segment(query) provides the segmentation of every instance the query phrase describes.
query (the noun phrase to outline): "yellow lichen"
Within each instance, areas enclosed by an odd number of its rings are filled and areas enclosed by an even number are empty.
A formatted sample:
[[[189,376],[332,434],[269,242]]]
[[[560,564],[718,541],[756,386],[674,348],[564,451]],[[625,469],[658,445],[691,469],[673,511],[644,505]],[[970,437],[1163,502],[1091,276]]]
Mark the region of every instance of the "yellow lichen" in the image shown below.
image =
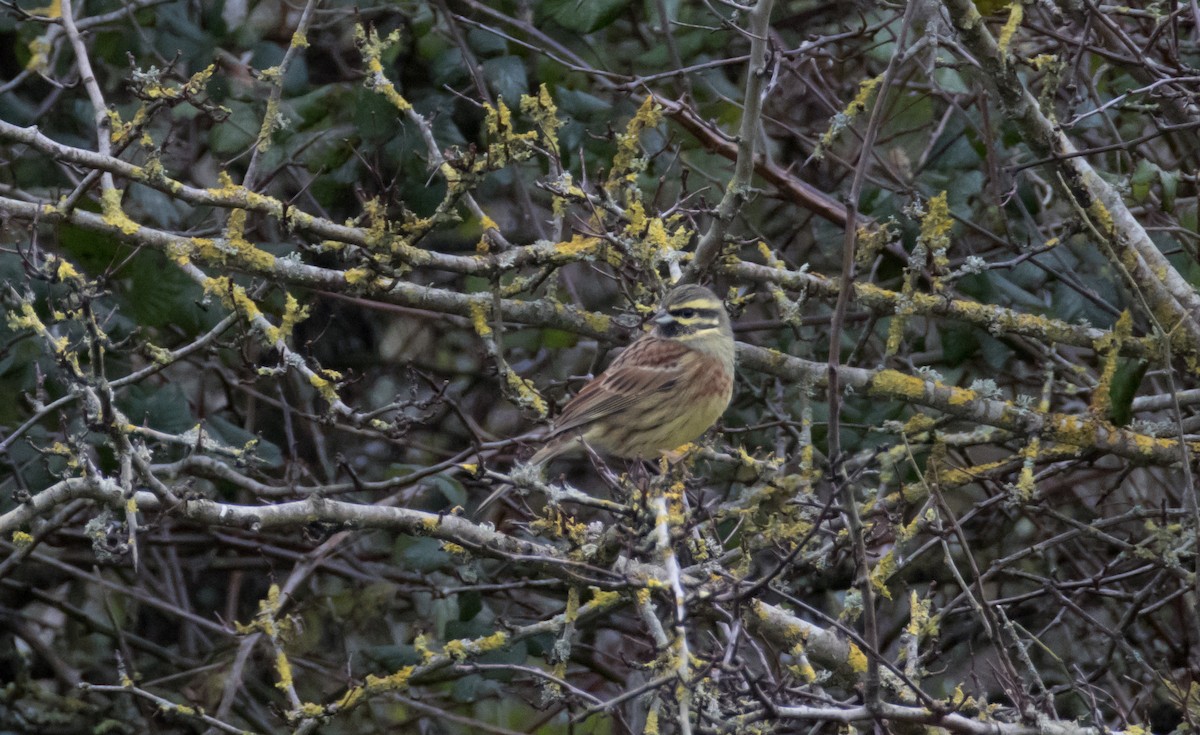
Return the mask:
[[[786,269],[786,264],[776,256],[766,242],[759,240],[757,246],[758,251],[767,266],[778,269]]]
[[[393,84],[384,74],[381,57],[385,50],[399,40],[399,31],[394,31],[385,38],[381,40],[373,27],[366,31],[361,24],[355,26],[355,39],[363,56],[367,71],[364,81],[366,87],[381,94],[400,112],[408,112],[413,106],[396,90]]]
[[[502,168],[512,161],[525,160],[532,152],[532,144],[538,137],[537,131],[518,133],[514,127],[510,110],[502,98],[497,100],[496,105],[484,104],[485,125],[488,135],[488,145],[486,165],[492,169]]]
[[[267,596],[259,602],[257,614],[251,623],[245,624],[234,621],[235,630],[240,634],[248,634],[257,631],[261,631],[274,638],[287,631],[288,627],[286,623],[281,623],[276,619],[281,608],[283,598],[281,588],[276,584],[271,584],[268,590]]]
[[[1112,331],[1097,341],[1096,348],[1104,355],[1104,365],[1100,379],[1094,388],[1089,408],[1094,415],[1103,416],[1111,409],[1111,394],[1112,380],[1115,375],[1120,358],[1120,347],[1130,338],[1132,331],[1132,316],[1130,310],[1125,310],[1118,319]]]
[[[261,316],[261,312],[242,286],[235,284],[227,277],[209,277],[204,284],[204,290],[218,298],[226,308],[236,311],[249,321],[253,322]]]
[[[929,632],[930,612],[931,606],[930,601],[921,599],[915,591],[910,591],[910,620],[905,629],[910,636],[920,636]]]
[[[264,331],[264,336],[269,343],[273,345],[281,341],[285,341],[290,337],[295,325],[308,317],[307,307],[301,307],[294,297],[289,292],[286,299],[285,311],[282,317],[280,327],[267,326]]]
[[[19,549],[24,549],[30,547],[34,541],[34,537],[29,533],[22,531],[14,531],[11,538],[14,545]]]
[[[348,285],[357,285],[365,281],[371,277],[372,272],[369,268],[363,267],[357,267],[344,271],[343,277]]]
[[[38,16],[48,19],[62,18],[62,5],[61,0],[51,0],[48,6],[31,8],[26,11],[29,15]]]
[[[817,677],[817,673],[815,669],[804,654],[804,645],[799,643],[793,647],[791,654],[797,658],[796,662],[788,666],[788,671],[802,681],[808,683],[816,681]]]
[[[616,591],[612,591],[602,590],[595,587],[591,587],[592,595],[588,605],[598,607],[608,607],[614,604],[620,600],[621,594]]]
[[[321,370],[326,375],[331,376],[332,380],[325,377],[315,372],[310,374],[308,378],[309,382],[327,402],[332,405],[340,401],[336,388],[335,381],[341,379],[341,374],[335,371],[327,370]]]
[[[1069,415],[1058,415],[1053,417],[1051,425],[1055,438],[1066,443],[1081,447],[1088,447],[1094,445],[1099,423],[1093,419]]]
[[[423,633],[419,633],[413,640],[413,646],[420,658],[422,663],[426,663],[435,658],[437,654],[430,649],[428,636]]]
[[[1132,434],[1130,438],[1135,449],[1143,456],[1150,457],[1157,451],[1177,451],[1179,444],[1175,439],[1153,437],[1143,434]],[[1192,453],[1200,450],[1196,442],[1190,442],[1189,446]]]
[[[588,237],[576,234],[568,241],[557,243],[554,247],[555,256],[562,256],[564,261],[573,261],[586,258],[595,255],[596,251],[603,247],[603,241],[596,237]]]
[[[979,397],[976,391],[952,386],[949,387],[950,393],[948,404],[951,406],[959,406],[966,405],[974,401]]]
[[[267,104],[263,114],[260,130],[256,138],[255,147],[259,152],[267,152],[271,146],[271,136],[277,131],[284,128],[288,121],[280,109],[279,100],[273,96],[267,99]],[[276,72],[275,76],[278,77],[278,68],[275,67]]]
[[[868,661],[866,656],[863,652],[857,645],[850,643],[847,657],[848,663],[852,670],[857,673],[862,674],[866,672],[868,667]]]
[[[1036,481],[1034,473],[1035,463],[1041,452],[1041,437],[1034,436],[1022,451],[1024,459],[1018,479],[1013,488],[1018,502],[1023,503],[1030,503],[1036,497]]]
[[[950,244],[949,234],[953,224],[953,219],[950,214],[947,201],[947,193],[943,191],[928,201],[926,213],[922,218],[919,239],[924,244],[932,258],[932,264],[935,270],[942,272],[948,264],[946,252]]]
[[[645,724],[642,731],[643,735],[659,735],[660,731],[659,724],[659,709],[656,707],[651,707],[647,713]]]
[[[891,600],[892,596],[886,584],[888,578],[894,573],[896,566],[896,560],[894,554],[894,549],[891,549],[875,563],[869,574],[869,580],[872,588],[886,599]]]
[[[10,329],[15,331],[23,329],[30,329],[41,332],[45,330],[44,325],[30,304],[26,303],[22,303],[19,310],[19,314],[9,312],[6,318],[6,322]]]
[[[896,314],[889,323],[887,340],[885,346],[885,354],[889,356],[895,355],[899,350],[904,335],[904,331],[908,323],[911,310],[907,309],[903,310],[898,310]]]
[[[244,233],[245,224],[248,212],[244,209],[236,209],[230,212],[225,233],[226,241],[236,254],[234,263],[247,269],[265,271],[273,267],[275,263],[274,256],[256,247],[245,238]],[[222,254],[219,262],[224,262],[228,259]]]
[[[536,96],[522,95],[520,102],[520,110],[531,119],[542,133],[542,142],[548,151],[555,153],[558,149],[558,139],[557,132],[563,123],[557,116],[557,108],[544,83],[542,83]]]
[[[498,631],[492,635],[473,640],[465,639],[453,640],[446,643],[444,647],[444,653],[454,660],[462,660],[469,656],[476,656],[503,648],[508,642],[507,634],[502,631]]]
[[[548,405],[545,400],[537,391],[533,383],[511,370],[507,370],[506,383],[515,394],[518,404],[533,410],[540,416],[545,417],[548,413]]]
[[[1039,71],[1044,67],[1058,63],[1058,57],[1053,54],[1040,54],[1027,60],[1030,66]]]
[[[384,678],[373,675],[367,675],[363,689],[372,694],[389,691],[400,691],[407,688],[409,680],[416,668],[410,665],[402,668]],[[350,697],[351,692],[347,692],[340,704],[345,707],[350,705],[346,702]]]
[[[1107,236],[1114,232],[1115,226],[1111,213],[1099,198],[1093,198],[1089,208],[1089,212],[1094,219],[1096,228],[1103,234]]]
[[[278,676],[278,680],[275,684],[276,687],[284,691],[288,691],[292,689],[294,684],[291,666],[284,652],[280,650],[276,653],[275,668]]]
[[[130,235],[137,233],[141,229],[139,225],[128,217],[121,208],[122,190],[114,188],[104,190],[101,195],[102,219],[104,223],[116,228],[125,234]]]
[[[468,309],[473,327],[476,332],[481,338],[488,339],[493,336],[493,330],[488,320],[488,307],[486,303],[481,300],[473,300],[468,304]]]
[[[363,217],[367,220],[368,226],[365,237],[367,247],[373,249],[377,248],[386,242],[388,236],[393,230],[388,220],[385,204],[377,198],[370,198],[363,203]]]
[[[128,135],[132,132],[133,127],[131,123],[124,123],[119,112],[114,109],[107,109],[105,113],[109,128],[109,139],[112,144],[118,144]]]
[[[878,395],[913,400],[922,398],[926,387],[925,382],[919,378],[891,369],[881,370],[874,375],[868,384],[867,390],[872,395]]]
[[[638,175],[645,167],[645,160],[638,157],[641,132],[656,127],[662,120],[662,108],[651,94],[644,101],[635,115],[626,126],[625,132],[617,137],[616,145],[617,149],[605,186],[610,192],[614,192],[617,186],[623,183],[635,183]]]
[[[237,185],[227,171],[221,170],[218,174],[218,187],[205,189],[207,192],[215,197],[225,198],[232,197],[236,197],[242,192],[242,188]]]
[[[625,234],[631,237],[641,237],[645,231],[648,225],[648,219],[642,202],[635,197],[630,203],[625,213],[628,223],[625,229]]]
[[[851,119],[865,111],[876,90],[883,81],[883,75],[881,74],[874,77],[864,80],[860,83],[858,91],[856,95],[846,107],[843,112]]]
[[[76,280],[80,278],[78,271],[66,260],[59,258],[55,258],[56,262],[55,275],[59,281]]]
[[[1012,39],[1019,28],[1023,19],[1023,8],[1021,0],[1013,0],[1009,9],[1009,16],[1005,24],[1002,28],[997,39],[997,45],[1003,57],[1007,56]]]
[[[880,84],[884,81],[882,73],[874,77],[861,81],[857,93],[841,112],[835,115],[831,121],[829,128],[821,136],[815,154],[820,158],[823,154],[823,149],[831,145],[843,130],[849,126],[858,115],[865,111]]]
[[[337,703],[337,708],[340,710],[350,709],[356,706],[363,698],[366,692],[365,686],[357,686],[349,689],[347,691]],[[368,678],[372,678],[369,674]]]
[[[45,36],[40,36],[31,41],[28,45],[29,58],[25,65],[26,70],[39,73],[43,73],[48,70],[49,62],[49,54],[52,48],[50,44],[45,38]]]
[[[936,425],[936,420],[932,417],[926,414],[920,413],[915,413],[905,423],[902,430],[906,436],[913,437],[930,430]]]
[[[190,706],[173,703],[160,705],[160,709],[168,710],[185,717],[194,716],[198,714],[198,710],[195,708]]]
[[[855,258],[858,265],[862,268],[866,268],[892,239],[893,235],[889,222],[865,224],[857,228],[856,237],[857,244],[855,251]]]

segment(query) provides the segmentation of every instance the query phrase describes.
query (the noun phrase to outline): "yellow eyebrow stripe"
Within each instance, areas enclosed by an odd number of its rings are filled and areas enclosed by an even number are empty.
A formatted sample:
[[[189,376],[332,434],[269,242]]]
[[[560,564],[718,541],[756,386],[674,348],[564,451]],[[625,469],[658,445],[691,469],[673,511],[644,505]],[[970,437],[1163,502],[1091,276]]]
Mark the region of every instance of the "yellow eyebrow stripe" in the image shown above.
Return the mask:
[[[669,305],[669,309],[682,309],[686,308],[701,309],[711,309],[715,308],[715,301],[711,299],[695,299],[684,302],[678,303],[673,303]]]

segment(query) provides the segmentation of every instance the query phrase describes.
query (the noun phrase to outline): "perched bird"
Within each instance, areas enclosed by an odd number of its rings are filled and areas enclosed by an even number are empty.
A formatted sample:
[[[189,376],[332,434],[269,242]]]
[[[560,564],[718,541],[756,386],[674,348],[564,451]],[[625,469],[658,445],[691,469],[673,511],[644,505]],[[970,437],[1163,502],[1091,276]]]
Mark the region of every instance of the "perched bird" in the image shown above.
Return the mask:
[[[542,464],[559,455],[579,447],[581,441],[601,453],[618,457],[653,459],[700,436],[723,414],[731,399],[734,373],[735,349],[730,319],[720,299],[709,289],[695,285],[678,286],[667,295],[652,322],[654,328],[631,344],[603,373],[588,383],[568,402],[544,439],[544,445],[531,457],[530,464]]]
[[[708,288],[686,284],[669,292],[652,321],[653,328],[635,341],[614,360],[606,371],[589,382],[568,402],[544,439],[544,445],[530,458],[528,466],[539,466],[562,454],[582,448],[583,443],[601,453],[623,458],[653,459],[700,436],[721,416],[731,400],[736,349],[729,317],[720,299]],[[504,486],[494,492],[475,509],[478,514],[512,487]]]

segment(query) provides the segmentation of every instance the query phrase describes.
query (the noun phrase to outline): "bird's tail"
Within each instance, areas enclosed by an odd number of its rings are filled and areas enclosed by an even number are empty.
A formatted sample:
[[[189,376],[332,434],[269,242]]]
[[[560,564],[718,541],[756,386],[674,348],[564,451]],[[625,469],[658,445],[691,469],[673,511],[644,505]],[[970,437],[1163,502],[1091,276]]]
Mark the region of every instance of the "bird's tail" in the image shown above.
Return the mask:
[[[536,466],[545,464],[567,450],[572,439],[569,437],[560,436],[551,439],[545,444],[528,460],[527,464],[531,466]]]

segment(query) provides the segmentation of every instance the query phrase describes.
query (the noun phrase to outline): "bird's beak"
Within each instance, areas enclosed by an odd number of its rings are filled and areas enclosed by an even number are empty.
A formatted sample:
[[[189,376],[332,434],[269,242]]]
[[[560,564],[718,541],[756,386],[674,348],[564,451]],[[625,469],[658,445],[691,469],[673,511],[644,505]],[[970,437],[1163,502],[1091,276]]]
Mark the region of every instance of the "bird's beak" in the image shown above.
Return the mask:
[[[674,321],[674,317],[667,311],[661,311],[651,320],[658,325],[663,326]]]

